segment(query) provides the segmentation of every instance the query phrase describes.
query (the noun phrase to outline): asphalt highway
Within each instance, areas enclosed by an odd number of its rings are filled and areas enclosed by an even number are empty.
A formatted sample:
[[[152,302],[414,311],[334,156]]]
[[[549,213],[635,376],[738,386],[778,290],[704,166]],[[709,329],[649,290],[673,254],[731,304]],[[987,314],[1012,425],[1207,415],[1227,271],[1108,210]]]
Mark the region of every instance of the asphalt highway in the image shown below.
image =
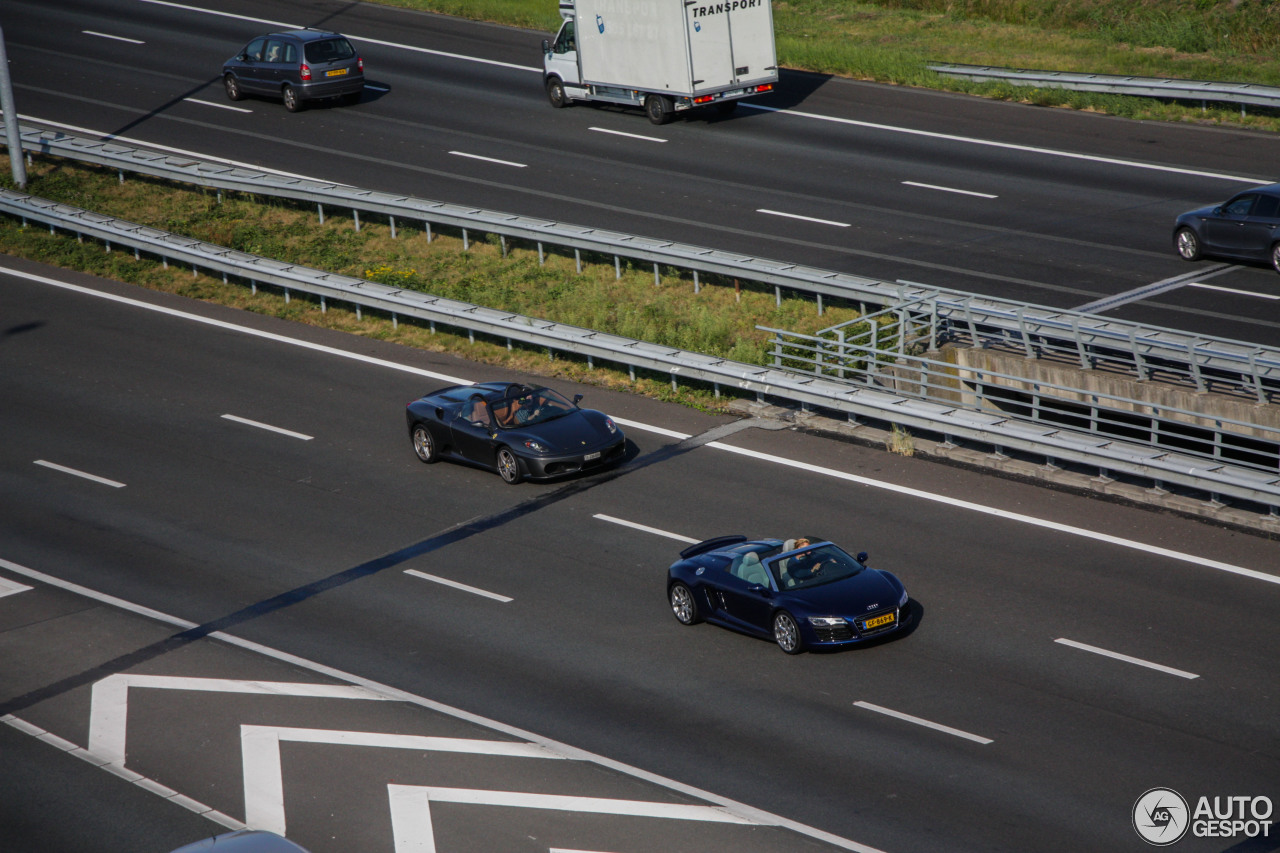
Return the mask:
[[[378,733],[385,738],[477,728],[471,716],[605,759],[603,766],[560,773],[474,770],[393,748],[281,746],[287,831],[315,852],[392,849],[385,785],[411,782],[438,797],[459,789],[644,802],[718,797],[775,821],[753,830],[687,820],[612,822],[574,810],[437,804],[436,842],[442,850],[1126,850],[1146,847],[1130,826],[1132,804],[1147,789],[1166,785],[1188,796],[1280,796],[1275,698],[1276,544],[1177,518],[591,388],[563,387],[618,418],[635,447],[621,470],[564,484],[507,486],[491,473],[413,458],[400,407],[426,390],[495,372],[457,361],[7,260],[0,359],[6,442],[0,450],[0,592],[0,626],[0,711],[80,748],[90,747],[98,681],[129,675],[283,683],[341,682],[336,671],[418,697],[411,709],[277,696],[271,700],[132,688],[128,769],[240,821],[256,798],[240,765],[235,726]],[[710,626],[680,627],[662,597],[665,568],[685,542],[726,533],[829,536],[902,576],[914,600],[909,634],[850,652],[785,657],[774,645]],[[111,790],[101,772],[17,731],[0,731],[10,763],[0,775],[0,819],[19,850],[101,850],[102,840],[133,832],[142,849],[164,850],[200,836],[202,819],[166,800]],[[206,638],[211,630],[275,651],[274,657]],[[1229,844],[1187,836],[1178,849],[1223,851]],[[155,620],[157,612],[202,628],[194,634]],[[655,776],[682,787],[636,793]],[[466,718],[428,714],[439,702]]]
[[[1280,282],[1271,269],[1184,264],[1171,251],[1171,226],[1177,213],[1278,177],[1273,137],[1243,130],[1139,122],[786,72],[776,95],[743,107],[730,118],[695,117],[656,129],[637,112],[585,106],[553,111],[541,90],[539,33],[358,4],[222,1],[202,7],[150,0],[129,0],[124,8],[74,0],[49,3],[17,0],[7,6],[5,26],[20,114],[31,119],[363,186],[828,267],[892,281],[904,279],[1072,309],[1202,268],[1206,276],[1158,295],[1107,309],[1108,315],[1275,346],[1280,340],[1274,306]],[[267,100],[227,101],[219,81],[220,62],[261,31],[301,24],[336,28],[353,37],[366,61],[369,82],[361,103],[353,108],[318,107],[296,116]]]

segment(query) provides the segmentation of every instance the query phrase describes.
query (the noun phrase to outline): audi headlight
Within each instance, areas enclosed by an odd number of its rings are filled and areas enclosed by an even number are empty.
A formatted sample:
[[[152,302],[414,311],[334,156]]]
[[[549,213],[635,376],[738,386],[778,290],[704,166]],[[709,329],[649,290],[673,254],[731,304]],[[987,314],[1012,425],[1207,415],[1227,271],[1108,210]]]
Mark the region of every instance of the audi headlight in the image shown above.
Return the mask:
[[[845,620],[840,617],[807,617],[810,624],[816,627],[837,627],[845,624]]]
[[[899,608],[904,607],[907,603],[909,598],[908,594],[904,589],[899,600],[898,605]]]

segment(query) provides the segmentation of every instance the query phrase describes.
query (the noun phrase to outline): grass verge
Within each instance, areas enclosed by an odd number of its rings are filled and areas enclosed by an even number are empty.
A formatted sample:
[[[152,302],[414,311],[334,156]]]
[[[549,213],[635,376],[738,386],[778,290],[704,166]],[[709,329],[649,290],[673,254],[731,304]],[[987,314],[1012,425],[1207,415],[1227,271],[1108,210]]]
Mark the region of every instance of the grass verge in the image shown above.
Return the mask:
[[[460,232],[399,226],[393,239],[388,222],[362,217],[359,232],[353,220],[330,209],[321,225],[314,209],[272,199],[232,195],[220,199],[215,191],[137,177],[120,182],[115,171],[54,159],[36,160],[28,170],[28,193],[265,257],[672,347],[760,365],[769,362],[768,335],[754,327],[762,325],[809,333],[859,316],[856,307],[828,301],[820,317],[814,300],[785,295],[778,305],[773,289],[700,275],[699,293],[684,271],[662,268],[657,286],[651,265],[634,266],[624,261],[617,277],[613,257],[586,257],[580,274],[574,256],[548,248],[542,264],[536,246],[509,242],[505,257],[498,237],[470,234],[466,252]],[[428,329],[409,322],[392,323],[391,318],[330,301],[326,307],[296,294],[286,302],[283,294],[199,273],[124,251],[107,251],[100,243],[6,218],[0,220],[0,252],[201,300],[459,356],[529,373],[631,390],[707,410],[721,410],[727,402],[710,388],[686,381],[673,389],[668,376],[637,371],[634,383],[628,369],[588,368],[585,358],[508,347],[505,340]],[[0,167],[7,175],[8,159],[0,156]]]

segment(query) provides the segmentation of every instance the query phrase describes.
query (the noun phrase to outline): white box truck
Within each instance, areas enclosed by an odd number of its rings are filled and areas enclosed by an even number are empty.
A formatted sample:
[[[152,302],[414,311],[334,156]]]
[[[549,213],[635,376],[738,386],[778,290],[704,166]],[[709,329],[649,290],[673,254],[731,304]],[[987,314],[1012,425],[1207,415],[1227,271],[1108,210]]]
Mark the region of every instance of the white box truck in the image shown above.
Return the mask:
[[[549,100],[557,108],[578,101],[598,101],[642,107],[653,124],[665,124],[677,112],[703,107],[730,112],[741,98],[772,90],[778,80],[772,13],[769,0],[561,0],[562,27],[554,41],[544,40],[544,81]]]

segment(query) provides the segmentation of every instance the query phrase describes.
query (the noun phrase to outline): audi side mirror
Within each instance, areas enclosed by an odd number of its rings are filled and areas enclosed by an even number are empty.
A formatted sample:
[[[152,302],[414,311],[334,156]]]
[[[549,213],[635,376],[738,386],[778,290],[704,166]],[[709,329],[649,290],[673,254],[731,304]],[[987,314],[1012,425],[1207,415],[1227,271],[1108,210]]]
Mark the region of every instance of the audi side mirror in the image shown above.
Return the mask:
[[[864,552],[859,552],[856,556],[856,560],[860,563],[865,564],[869,557],[868,552],[862,551]]]

